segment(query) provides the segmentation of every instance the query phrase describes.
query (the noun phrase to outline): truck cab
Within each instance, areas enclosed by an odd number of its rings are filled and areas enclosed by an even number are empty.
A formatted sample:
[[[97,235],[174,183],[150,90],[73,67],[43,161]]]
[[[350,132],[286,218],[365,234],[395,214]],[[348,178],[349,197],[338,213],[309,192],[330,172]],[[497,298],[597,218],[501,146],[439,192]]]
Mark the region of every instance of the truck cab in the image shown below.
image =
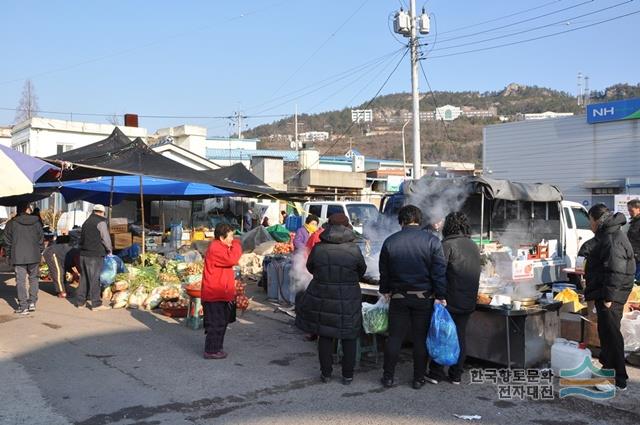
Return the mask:
[[[572,268],[576,267],[576,261],[577,255],[580,249],[585,242],[594,237],[594,233],[592,232],[587,211],[581,204],[569,201],[561,201],[562,211],[562,215],[564,236],[565,258],[567,263],[567,267]]]
[[[352,201],[354,202],[322,201],[315,202],[306,202],[303,207],[305,216],[311,214],[317,216],[320,220],[320,224],[326,222],[331,215],[337,213],[344,213],[348,218],[355,231],[362,234],[365,224],[372,222],[378,219],[379,213],[377,207],[371,203]]]

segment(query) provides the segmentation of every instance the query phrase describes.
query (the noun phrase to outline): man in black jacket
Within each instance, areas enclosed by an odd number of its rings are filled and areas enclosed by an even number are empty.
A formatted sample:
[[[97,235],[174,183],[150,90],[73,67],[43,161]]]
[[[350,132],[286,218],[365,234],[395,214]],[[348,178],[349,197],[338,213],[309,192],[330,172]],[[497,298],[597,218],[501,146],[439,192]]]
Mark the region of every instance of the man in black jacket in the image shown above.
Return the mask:
[[[79,309],[85,305],[88,290],[91,301],[91,309],[96,310],[109,309],[105,306],[102,306],[100,282],[99,279],[105,256],[111,253],[112,247],[107,224],[105,217],[105,207],[99,204],[94,206],[93,213],[83,224],[80,242],[80,283],[76,295],[76,305]]]
[[[42,226],[38,217],[30,215],[31,210],[28,204],[17,205],[18,215],[7,223],[5,230],[5,241],[8,259],[15,268],[17,290],[19,306],[14,313],[26,315],[35,310],[38,297],[39,283],[39,272],[38,268],[44,246],[44,236]]]
[[[426,359],[426,338],[433,308],[432,296],[436,297],[436,302],[446,305],[446,264],[441,243],[437,237],[421,228],[422,215],[420,209],[412,205],[408,205],[400,209],[398,219],[402,229],[385,240],[382,247],[379,260],[380,280],[380,293],[390,300],[389,317],[389,336],[385,349],[382,384],[387,388],[394,385],[394,374],[402,343],[408,329],[412,328],[413,355],[414,367],[413,388],[418,389],[425,385]]]
[[[446,276],[447,282],[447,308],[456,326],[460,352],[457,364],[450,367],[448,373],[450,381],[454,384],[460,384],[466,355],[466,329],[469,318],[475,309],[479,287],[479,281],[481,270],[481,259],[478,247],[470,238],[471,229],[466,214],[459,212],[448,214],[444,223],[443,234],[444,238],[442,244],[447,266]],[[436,384],[445,378],[443,367],[432,360],[429,373],[426,378],[429,383]]]
[[[640,210],[640,199],[635,199],[627,202],[628,211],[630,215],[630,220],[627,235],[633,249],[636,265],[635,281],[640,283]]]
[[[626,223],[626,217],[620,213],[612,214],[604,204],[596,204],[589,211],[589,217],[592,229],[595,234],[595,243],[590,244],[591,249],[586,260],[585,276],[586,280],[585,299],[589,301],[595,301],[598,322],[597,326],[601,345],[600,361],[605,369],[612,369],[616,371],[615,381],[616,387],[622,391],[626,389],[628,377],[625,366],[624,347],[624,340],[620,330],[620,325],[623,313],[623,309],[633,286],[636,268],[633,249],[626,235],[621,231],[621,227]],[[613,389],[611,385],[604,384],[596,387],[607,392]]]

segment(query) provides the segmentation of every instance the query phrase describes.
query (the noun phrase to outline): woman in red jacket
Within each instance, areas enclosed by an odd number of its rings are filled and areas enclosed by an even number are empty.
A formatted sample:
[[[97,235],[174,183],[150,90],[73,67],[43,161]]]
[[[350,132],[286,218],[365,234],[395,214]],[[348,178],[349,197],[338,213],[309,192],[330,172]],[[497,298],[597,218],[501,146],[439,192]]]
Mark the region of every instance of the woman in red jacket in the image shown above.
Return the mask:
[[[210,244],[205,257],[205,265],[203,275],[201,299],[202,299],[204,312],[205,344],[204,359],[223,359],[228,356],[223,350],[224,338],[229,318],[230,304],[235,298],[236,291],[235,286],[235,277],[233,268],[238,262],[242,254],[241,242],[234,240],[234,232],[231,226],[225,223],[221,223],[216,226],[214,233],[215,239]]]

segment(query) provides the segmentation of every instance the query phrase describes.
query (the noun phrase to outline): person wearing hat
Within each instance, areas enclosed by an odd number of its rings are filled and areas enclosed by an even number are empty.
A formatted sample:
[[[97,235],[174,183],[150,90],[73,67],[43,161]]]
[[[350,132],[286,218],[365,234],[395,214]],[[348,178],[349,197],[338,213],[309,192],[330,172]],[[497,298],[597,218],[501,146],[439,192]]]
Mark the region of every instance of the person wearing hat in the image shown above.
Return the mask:
[[[328,225],[320,237],[320,243],[314,246],[310,254],[306,265],[313,278],[305,292],[298,298],[296,325],[305,332],[319,336],[318,348],[322,383],[331,380],[334,340],[341,340],[343,353],[342,362],[342,384],[349,385],[353,380],[356,357],[356,341],[362,327],[362,315],[361,311],[362,297],[359,282],[366,270],[366,264],[359,248],[354,242],[355,236],[347,216],[341,213],[330,215]]]
[[[105,207],[99,204],[95,204],[92,215],[83,223],[80,241],[80,282],[76,292],[76,307],[81,308],[85,306],[88,292],[90,298],[92,310],[99,310],[108,309],[108,307],[102,305],[100,282],[99,278],[103,265],[104,257],[112,252],[112,246],[105,215]]]

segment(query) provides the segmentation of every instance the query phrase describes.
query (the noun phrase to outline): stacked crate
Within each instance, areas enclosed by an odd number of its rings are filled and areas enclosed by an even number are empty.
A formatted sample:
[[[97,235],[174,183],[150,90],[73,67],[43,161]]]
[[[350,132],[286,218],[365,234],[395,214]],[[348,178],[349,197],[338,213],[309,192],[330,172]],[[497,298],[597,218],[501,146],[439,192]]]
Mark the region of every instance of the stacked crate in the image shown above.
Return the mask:
[[[128,223],[127,218],[112,218],[109,223],[109,229],[114,250],[118,250],[127,248],[132,245],[132,233],[128,231]]]

